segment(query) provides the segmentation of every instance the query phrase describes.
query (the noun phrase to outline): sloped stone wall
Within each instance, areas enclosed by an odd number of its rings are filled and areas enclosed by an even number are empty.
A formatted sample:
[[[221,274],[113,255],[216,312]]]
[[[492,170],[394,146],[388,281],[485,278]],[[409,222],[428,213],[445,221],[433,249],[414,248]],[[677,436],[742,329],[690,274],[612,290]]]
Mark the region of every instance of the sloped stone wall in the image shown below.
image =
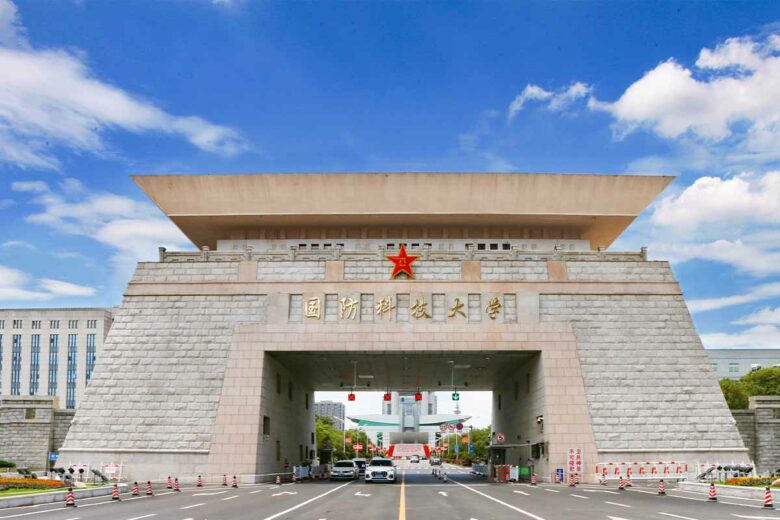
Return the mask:
[[[676,281],[667,261],[567,261],[566,267],[569,280],[584,281],[622,281],[626,280],[637,281]]]
[[[239,263],[234,261],[226,262],[173,262],[165,263],[145,262],[139,263],[132,279],[133,282],[168,282],[191,281],[234,281],[238,280]]]

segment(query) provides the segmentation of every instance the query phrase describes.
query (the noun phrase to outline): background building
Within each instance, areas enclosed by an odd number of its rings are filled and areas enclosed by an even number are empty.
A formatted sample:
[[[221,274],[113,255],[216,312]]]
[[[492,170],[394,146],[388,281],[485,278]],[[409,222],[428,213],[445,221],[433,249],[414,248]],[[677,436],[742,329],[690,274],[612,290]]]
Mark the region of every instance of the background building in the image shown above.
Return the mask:
[[[710,349],[706,350],[709,357],[711,368],[713,372],[718,380],[726,378],[737,380],[749,372],[762,368],[780,367],[780,348],[776,349]]]
[[[333,418],[333,423],[336,428],[343,431],[344,430],[345,412],[345,406],[343,403],[327,400],[319,402],[316,402],[314,406],[314,411],[316,416]]]
[[[112,321],[112,311],[105,308],[71,308],[49,309],[0,309],[0,399],[9,396],[43,396],[58,397],[60,408],[75,409],[79,402],[90,379]]]

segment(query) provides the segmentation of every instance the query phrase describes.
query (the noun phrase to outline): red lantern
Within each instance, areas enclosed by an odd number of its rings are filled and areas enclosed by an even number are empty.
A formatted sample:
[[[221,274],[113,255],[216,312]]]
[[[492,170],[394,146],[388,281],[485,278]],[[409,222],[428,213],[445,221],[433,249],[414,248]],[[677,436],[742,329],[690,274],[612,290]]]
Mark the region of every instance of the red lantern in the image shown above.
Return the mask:
[[[416,393],[415,394],[415,401],[421,401],[422,399],[422,393],[418,392]]]
[[[391,401],[392,397],[391,392],[390,394],[389,392],[384,394],[383,399],[385,401]]]
[[[348,401],[355,401],[355,394],[351,392],[348,395]]]

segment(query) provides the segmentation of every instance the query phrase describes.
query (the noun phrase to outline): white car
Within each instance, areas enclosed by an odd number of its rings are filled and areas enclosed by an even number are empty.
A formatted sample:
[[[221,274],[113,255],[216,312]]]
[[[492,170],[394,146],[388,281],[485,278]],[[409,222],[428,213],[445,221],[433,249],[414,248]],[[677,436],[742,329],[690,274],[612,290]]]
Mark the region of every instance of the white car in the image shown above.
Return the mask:
[[[344,479],[351,479],[353,480],[359,478],[359,467],[353,460],[341,460],[336,462],[333,466],[330,476],[331,480]]]
[[[412,455],[410,459],[410,463],[419,463],[420,461],[420,459],[418,455]]]
[[[365,469],[365,479],[366,483],[377,481],[381,481],[396,482],[396,470],[395,465],[391,459],[381,458],[373,458]]]

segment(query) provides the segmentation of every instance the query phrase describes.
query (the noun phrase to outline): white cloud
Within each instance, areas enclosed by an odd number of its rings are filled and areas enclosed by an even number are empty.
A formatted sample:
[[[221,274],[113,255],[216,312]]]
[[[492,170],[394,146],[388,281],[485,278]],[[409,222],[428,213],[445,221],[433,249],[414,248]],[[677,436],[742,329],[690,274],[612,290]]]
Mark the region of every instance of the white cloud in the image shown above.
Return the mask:
[[[729,307],[773,298],[780,297],[780,282],[774,282],[756,286],[747,292],[742,294],[729,296],[694,300],[689,300],[687,303],[691,312],[701,312]]]
[[[761,325],[736,333],[722,333],[702,334],[701,339],[706,348],[780,348],[780,328],[773,325]]]
[[[561,89],[555,92],[548,91],[536,85],[528,84],[521,93],[517,95],[508,108],[507,113],[508,120],[512,120],[524,107],[528,101],[546,101],[546,108],[552,111],[561,111],[570,107],[572,103],[583,98],[589,97],[592,91],[592,87],[580,82],[575,82],[565,89]]]
[[[624,136],[639,129],[646,129],[666,139],[674,140],[687,136],[707,144],[730,142],[727,154],[735,159],[764,161],[780,159],[780,106],[777,102],[777,94],[780,90],[780,39],[776,34],[760,41],[745,37],[728,39],[714,49],[702,48],[695,69],[688,68],[671,59],[659,64],[634,83],[614,102],[605,102],[590,98],[589,105],[590,109],[608,112],[615,118],[614,130],[618,136]]]
[[[38,281],[38,286],[53,295],[62,296],[92,296],[96,293],[95,289],[91,287],[78,285],[58,280],[43,278]]]
[[[26,241],[20,240],[10,240],[2,243],[0,247],[7,248],[21,248],[33,250],[37,248],[32,244]]]
[[[42,193],[48,191],[48,186],[45,182],[41,181],[18,181],[11,183],[11,187],[13,191],[22,192]]]
[[[41,210],[26,217],[28,222],[44,225],[62,233],[89,237],[111,248],[114,252],[112,258],[119,276],[128,277],[138,261],[156,259],[159,245],[173,249],[191,249],[191,242],[167,219],[162,217],[159,210],[151,204],[115,194],[91,192],[81,185],[66,181],[56,190],[44,184],[45,189],[35,192],[30,202],[40,206]]]
[[[780,325],[780,307],[775,308],[773,309],[769,307],[765,307],[760,310],[745,316],[733,322],[734,324],[747,325]]]
[[[195,116],[175,116],[167,113],[150,102],[96,78],[83,60],[83,56],[62,50],[36,50],[24,45],[8,45],[9,38],[24,41],[24,34],[19,25],[15,6],[7,0],[0,0],[0,86],[0,160],[25,168],[55,169],[60,164],[53,154],[52,145],[64,147],[72,150],[101,154],[108,150],[103,138],[106,132],[118,129],[138,133],[154,132],[180,136],[204,151],[230,156],[248,149],[248,144],[236,131],[228,127],[214,124]]]
[[[780,222],[780,171],[770,171],[762,175],[742,175],[726,179],[708,176],[701,177],[678,195],[665,198],[656,207],[652,216],[652,221],[661,225],[694,229],[701,225],[724,222],[735,223],[747,223]]]

